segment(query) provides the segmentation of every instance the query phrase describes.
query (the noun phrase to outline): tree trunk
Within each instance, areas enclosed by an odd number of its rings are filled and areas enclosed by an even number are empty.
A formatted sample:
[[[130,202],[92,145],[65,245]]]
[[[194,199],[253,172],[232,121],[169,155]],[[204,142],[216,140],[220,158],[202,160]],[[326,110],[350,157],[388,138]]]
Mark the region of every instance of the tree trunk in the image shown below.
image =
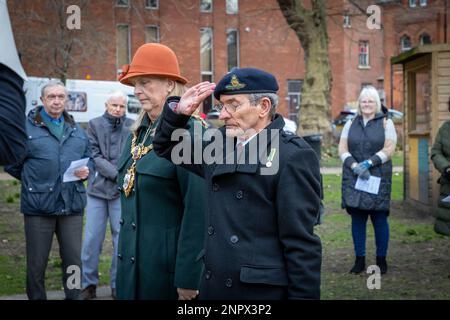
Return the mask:
[[[331,116],[330,107],[330,94],[332,81],[332,77],[328,54],[328,39],[326,19],[326,12],[324,0],[311,0],[311,9],[305,9],[301,0],[277,0],[282,11],[289,25],[295,32],[299,40],[304,51],[305,69],[305,78],[303,84],[301,95],[301,105],[298,117],[298,129],[297,134],[301,136],[320,133],[323,134],[325,142],[329,142],[331,137],[331,127],[330,120]]]

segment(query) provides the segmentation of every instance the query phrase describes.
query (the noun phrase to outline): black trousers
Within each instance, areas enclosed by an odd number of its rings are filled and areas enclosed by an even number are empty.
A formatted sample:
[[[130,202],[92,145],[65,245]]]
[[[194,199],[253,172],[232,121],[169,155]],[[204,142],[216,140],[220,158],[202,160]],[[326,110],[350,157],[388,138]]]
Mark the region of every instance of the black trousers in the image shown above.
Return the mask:
[[[80,292],[79,288],[71,288],[77,283],[72,276],[78,276],[78,271],[81,278],[81,251],[82,237],[83,215],[55,216],[38,216],[24,215],[26,243],[27,276],[26,285],[27,296],[31,300],[47,300],[45,285],[45,272],[47,267],[49,255],[52,245],[53,235],[56,234],[59,245],[60,256],[62,260],[62,278],[66,299],[77,299]],[[70,280],[68,289],[68,279]]]

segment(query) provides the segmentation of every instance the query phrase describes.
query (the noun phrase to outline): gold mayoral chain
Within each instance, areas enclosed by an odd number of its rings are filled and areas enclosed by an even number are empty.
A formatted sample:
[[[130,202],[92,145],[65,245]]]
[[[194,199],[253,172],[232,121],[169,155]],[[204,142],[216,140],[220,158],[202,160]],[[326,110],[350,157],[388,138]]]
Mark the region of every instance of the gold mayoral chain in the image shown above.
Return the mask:
[[[126,197],[128,197],[134,187],[135,179],[136,166],[137,160],[141,159],[145,155],[153,149],[153,144],[148,146],[144,147],[144,143],[145,143],[151,131],[152,131],[150,126],[147,130],[142,142],[136,145],[137,137],[136,133],[133,133],[133,137],[131,147],[131,152],[133,163],[129,169],[128,169],[126,174],[124,178],[123,187],[124,192]]]

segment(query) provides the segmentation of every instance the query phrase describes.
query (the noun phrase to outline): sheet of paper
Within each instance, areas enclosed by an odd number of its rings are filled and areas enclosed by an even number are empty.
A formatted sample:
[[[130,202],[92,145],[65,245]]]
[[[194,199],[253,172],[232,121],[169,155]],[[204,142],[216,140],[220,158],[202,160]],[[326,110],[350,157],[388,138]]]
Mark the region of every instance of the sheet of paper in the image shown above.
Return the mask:
[[[80,178],[76,176],[75,176],[74,172],[78,169],[82,167],[87,166],[87,164],[89,160],[89,158],[83,158],[83,159],[72,161],[69,167],[65,172],[63,176],[63,182],[68,182],[80,180]]]
[[[380,177],[370,176],[369,180],[364,180],[358,177],[355,187],[355,189],[366,192],[374,194],[378,194],[380,185],[381,179]]]
[[[450,195],[442,199],[442,202],[450,202]]]

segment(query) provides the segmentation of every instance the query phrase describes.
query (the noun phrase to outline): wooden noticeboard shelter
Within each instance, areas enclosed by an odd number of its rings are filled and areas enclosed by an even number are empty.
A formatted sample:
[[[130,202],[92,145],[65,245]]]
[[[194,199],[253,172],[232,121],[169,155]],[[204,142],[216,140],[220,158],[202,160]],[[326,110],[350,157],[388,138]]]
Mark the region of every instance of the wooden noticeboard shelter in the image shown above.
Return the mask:
[[[405,201],[421,211],[431,213],[436,206],[439,193],[439,188],[437,181],[439,174],[430,159],[430,152],[439,128],[446,120],[450,120],[450,44],[445,44],[419,46],[403,53],[398,56],[391,58],[391,64],[403,64],[404,102],[404,168],[404,193]]]

